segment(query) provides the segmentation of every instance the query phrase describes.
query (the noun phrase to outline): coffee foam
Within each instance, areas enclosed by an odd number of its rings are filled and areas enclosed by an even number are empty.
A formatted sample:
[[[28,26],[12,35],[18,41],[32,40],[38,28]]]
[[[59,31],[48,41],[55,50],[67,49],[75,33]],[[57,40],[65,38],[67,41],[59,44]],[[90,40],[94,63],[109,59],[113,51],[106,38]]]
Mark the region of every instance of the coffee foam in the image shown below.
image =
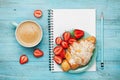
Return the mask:
[[[16,34],[18,41],[22,44],[26,46],[31,46],[37,44],[42,36],[42,32],[39,27],[40,26],[35,23],[30,21],[26,21],[28,22],[25,22],[19,25],[18,30],[17,28]]]

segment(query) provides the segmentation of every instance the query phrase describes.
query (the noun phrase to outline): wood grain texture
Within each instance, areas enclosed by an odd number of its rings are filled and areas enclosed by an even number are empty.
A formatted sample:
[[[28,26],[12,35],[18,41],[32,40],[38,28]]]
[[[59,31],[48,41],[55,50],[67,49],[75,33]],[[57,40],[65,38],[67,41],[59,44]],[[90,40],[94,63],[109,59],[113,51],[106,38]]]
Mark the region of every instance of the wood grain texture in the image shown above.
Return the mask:
[[[0,80],[119,80],[120,78],[119,76],[120,72],[120,39],[120,0],[21,0],[0,0]],[[51,73],[49,70],[49,49],[48,32],[47,17],[48,15],[47,10],[52,8],[61,9],[61,8],[65,9],[69,8],[70,9],[84,9],[95,8],[97,11],[97,26],[96,24],[97,30],[97,47],[98,51],[97,60],[97,71],[95,72],[86,72],[78,74],[72,74],[60,72],[61,73]],[[11,23],[12,21],[16,21],[18,23],[24,20],[28,20],[28,19],[37,21],[41,26],[43,30],[44,35],[41,43],[37,46],[33,48],[25,48],[19,45],[16,41],[14,31],[15,33],[15,29]],[[105,17],[105,21],[104,30],[105,31],[104,35],[104,39],[105,55],[104,53],[105,61],[105,66],[104,70],[101,70],[100,65],[100,53],[101,47],[100,42],[101,44],[100,37],[101,33],[100,32],[100,15],[103,10],[103,12]],[[33,55],[33,51],[35,48],[39,48],[45,52],[44,57],[40,58],[35,58]],[[24,65],[20,65],[19,62],[19,58],[21,54],[25,54],[29,57],[29,61],[28,63]],[[37,9],[41,9],[43,12],[43,16],[39,19],[35,18],[33,15],[33,11]]]

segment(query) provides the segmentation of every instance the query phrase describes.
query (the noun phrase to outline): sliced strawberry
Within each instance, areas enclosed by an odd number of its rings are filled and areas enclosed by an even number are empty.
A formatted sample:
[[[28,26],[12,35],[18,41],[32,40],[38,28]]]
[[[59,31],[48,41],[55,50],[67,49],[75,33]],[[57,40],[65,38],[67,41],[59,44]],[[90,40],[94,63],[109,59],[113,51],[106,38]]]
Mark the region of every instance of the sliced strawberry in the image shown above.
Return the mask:
[[[66,54],[64,49],[63,49],[60,55],[60,56],[63,60],[65,58],[65,54]]]
[[[83,30],[75,29],[74,31],[74,35],[76,39],[78,39],[84,36],[84,31]]]
[[[40,18],[42,15],[42,11],[40,10],[36,10],[34,11],[34,15],[36,18]]]
[[[43,56],[44,55],[43,51],[39,49],[35,49],[33,55],[38,58],[39,57]]]
[[[28,62],[28,57],[25,55],[21,55],[19,60],[20,64],[24,64]]]
[[[62,58],[59,56],[54,56],[53,59],[57,64],[61,64],[62,62]]]
[[[70,38],[68,42],[70,44],[74,43],[72,42],[78,41],[74,38]]]
[[[66,41],[62,41],[61,44],[61,45],[64,49],[68,48],[68,43]]]
[[[71,35],[70,32],[67,31],[63,33],[63,37],[65,41],[68,41]]]
[[[55,40],[56,44],[61,44],[62,40],[62,38],[61,37],[57,37]]]
[[[55,55],[60,55],[61,51],[62,53],[63,48],[60,46],[56,46],[53,51]]]

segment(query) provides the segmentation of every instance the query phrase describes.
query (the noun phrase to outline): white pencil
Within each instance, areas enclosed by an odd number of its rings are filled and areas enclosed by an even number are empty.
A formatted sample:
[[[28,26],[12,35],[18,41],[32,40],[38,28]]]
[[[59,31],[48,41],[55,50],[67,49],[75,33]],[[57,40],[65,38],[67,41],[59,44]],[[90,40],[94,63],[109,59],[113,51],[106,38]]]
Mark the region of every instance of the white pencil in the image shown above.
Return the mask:
[[[101,67],[104,68],[104,20],[103,11],[101,14]]]

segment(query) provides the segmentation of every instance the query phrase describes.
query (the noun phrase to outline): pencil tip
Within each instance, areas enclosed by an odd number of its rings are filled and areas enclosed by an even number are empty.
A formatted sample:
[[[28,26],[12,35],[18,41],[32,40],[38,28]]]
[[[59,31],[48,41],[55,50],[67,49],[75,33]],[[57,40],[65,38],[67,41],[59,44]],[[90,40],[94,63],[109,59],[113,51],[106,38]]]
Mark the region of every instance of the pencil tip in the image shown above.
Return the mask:
[[[104,15],[103,17],[103,12],[101,12],[101,16],[103,19]]]
[[[103,14],[103,12],[100,13]]]

